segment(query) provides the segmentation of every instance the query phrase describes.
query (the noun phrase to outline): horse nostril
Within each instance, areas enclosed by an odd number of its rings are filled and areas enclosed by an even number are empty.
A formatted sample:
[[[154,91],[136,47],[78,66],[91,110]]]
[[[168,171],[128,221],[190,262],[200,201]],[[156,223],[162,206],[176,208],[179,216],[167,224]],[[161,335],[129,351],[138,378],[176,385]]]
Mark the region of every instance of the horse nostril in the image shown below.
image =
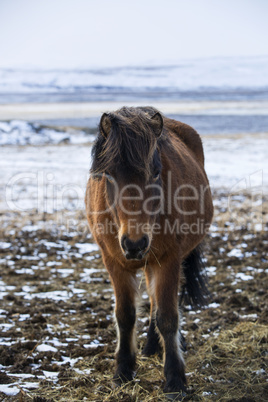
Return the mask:
[[[127,236],[125,235],[123,235],[121,239],[121,245],[124,251],[128,250],[127,249]]]
[[[149,244],[149,240],[148,235],[144,235],[142,238],[141,247],[140,245],[141,250],[145,250],[148,246]]]

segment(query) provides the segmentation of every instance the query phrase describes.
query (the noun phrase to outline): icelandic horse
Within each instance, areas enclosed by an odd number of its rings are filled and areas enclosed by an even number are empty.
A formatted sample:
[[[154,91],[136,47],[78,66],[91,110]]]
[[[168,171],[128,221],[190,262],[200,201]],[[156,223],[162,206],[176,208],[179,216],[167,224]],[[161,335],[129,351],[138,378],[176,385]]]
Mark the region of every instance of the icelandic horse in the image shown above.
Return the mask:
[[[146,344],[142,354],[149,356],[164,350],[164,372],[166,380],[164,391],[174,399],[186,393],[186,380],[179,325],[179,289],[182,287],[192,305],[202,305],[206,297],[206,286],[202,273],[202,263],[199,245],[209,228],[213,215],[212,198],[208,180],[204,168],[204,156],[202,143],[200,137],[194,129],[187,125],[164,116],[153,107],[124,107],[117,111],[103,114],[100,121],[98,134],[92,150],[92,164],[85,197],[87,217],[92,234],[101,250],[103,261],[109,273],[116,297],[115,315],[117,324],[118,340],[114,381],[119,384],[133,379],[135,372],[136,340],[135,332],[136,302],[138,292],[137,273],[143,267],[150,300],[150,321]]]

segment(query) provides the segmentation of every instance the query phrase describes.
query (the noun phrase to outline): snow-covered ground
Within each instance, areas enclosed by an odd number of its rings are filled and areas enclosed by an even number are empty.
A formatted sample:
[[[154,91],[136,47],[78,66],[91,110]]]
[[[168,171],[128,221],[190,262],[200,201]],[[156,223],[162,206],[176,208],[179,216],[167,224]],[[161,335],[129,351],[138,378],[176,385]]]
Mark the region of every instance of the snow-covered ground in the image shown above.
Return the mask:
[[[84,208],[84,196],[86,183],[91,162],[91,144],[73,144],[77,134],[70,136],[70,144],[34,146],[30,145],[26,146],[5,146],[0,148],[0,210],[7,210],[28,211],[32,209],[43,211],[52,212],[65,209],[76,210]],[[234,193],[238,191],[257,192],[267,192],[268,184],[268,170],[267,147],[268,133],[249,135],[203,136],[206,162],[206,169],[212,189],[218,190],[223,187],[227,192]],[[86,137],[86,142],[91,136],[81,134],[81,138]]]
[[[21,120],[12,120],[10,121],[0,121],[0,145],[32,145],[39,146],[37,145],[56,144],[64,143],[75,144],[81,144],[91,142],[94,140],[94,136],[87,134],[81,130],[69,128],[67,131],[59,128],[42,126],[42,125]]]

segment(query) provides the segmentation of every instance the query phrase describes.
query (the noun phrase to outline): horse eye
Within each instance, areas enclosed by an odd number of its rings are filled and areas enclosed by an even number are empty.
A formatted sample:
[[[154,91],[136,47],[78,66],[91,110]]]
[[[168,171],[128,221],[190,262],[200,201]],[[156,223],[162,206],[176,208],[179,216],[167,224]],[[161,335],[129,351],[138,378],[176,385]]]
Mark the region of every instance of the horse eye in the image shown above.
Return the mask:
[[[153,179],[156,180],[158,179],[160,175],[160,171],[158,171],[153,175]]]

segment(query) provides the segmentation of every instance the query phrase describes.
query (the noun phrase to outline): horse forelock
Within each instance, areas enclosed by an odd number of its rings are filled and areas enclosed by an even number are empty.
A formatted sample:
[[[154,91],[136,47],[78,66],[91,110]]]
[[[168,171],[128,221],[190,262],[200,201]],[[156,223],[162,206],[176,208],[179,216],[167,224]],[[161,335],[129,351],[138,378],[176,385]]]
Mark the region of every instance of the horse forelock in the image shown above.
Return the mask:
[[[154,109],[147,110],[148,112],[143,109],[135,108],[123,108],[118,111],[108,115],[110,120],[111,126],[110,131],[106,137],[99,131],[98,137],[93,149],[93,160],[92,171],[101,173],[114,171],[116,169],[126,169],[128,174],[137,173],[148,179],[151,172],[151,164],[157,147],[156,124],[151,118],[152,113]]]

